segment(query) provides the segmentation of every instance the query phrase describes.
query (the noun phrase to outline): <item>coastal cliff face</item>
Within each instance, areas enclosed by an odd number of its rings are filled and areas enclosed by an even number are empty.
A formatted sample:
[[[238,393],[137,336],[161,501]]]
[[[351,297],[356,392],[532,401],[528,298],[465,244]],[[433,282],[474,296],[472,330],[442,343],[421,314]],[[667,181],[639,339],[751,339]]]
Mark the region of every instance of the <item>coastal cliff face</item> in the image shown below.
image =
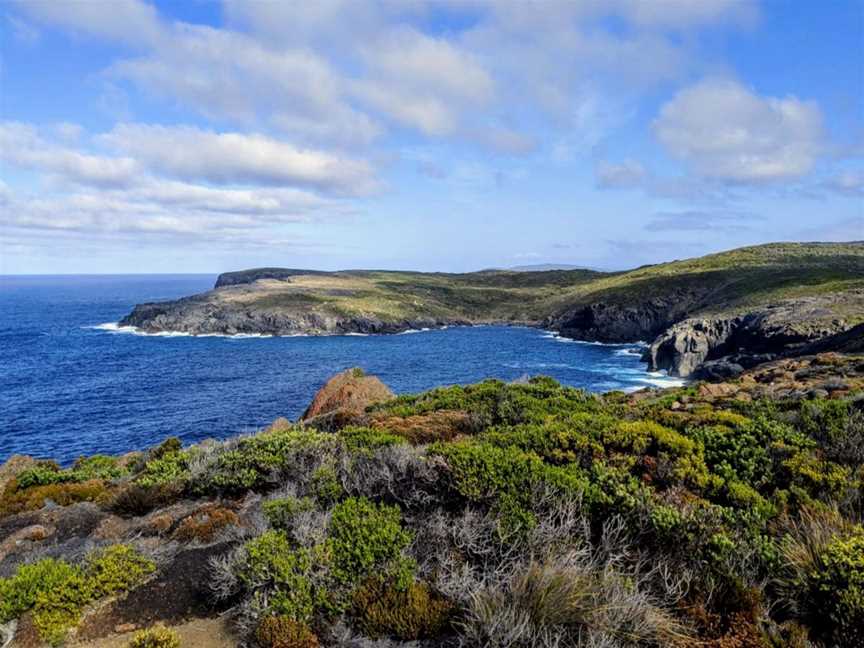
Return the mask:
[[[139,305],[119,323],[149,332],[177,331],[193,334],[253,334],[272,335],[383,334],[453,325],[518,324],[545,328],[574,339],[610,343],[644,341],[651,344],[645,356],[651,368],[679,376],[723,377],[847,331],[864,321],[864,243],[842,244],[776,244],[738,250],[619,273],[603,273],[581,270],[526,273],[496,271],[460,274],[363,271],[323,272],[274,268],[264,268],[221,274],[213,291],[174,301]]]

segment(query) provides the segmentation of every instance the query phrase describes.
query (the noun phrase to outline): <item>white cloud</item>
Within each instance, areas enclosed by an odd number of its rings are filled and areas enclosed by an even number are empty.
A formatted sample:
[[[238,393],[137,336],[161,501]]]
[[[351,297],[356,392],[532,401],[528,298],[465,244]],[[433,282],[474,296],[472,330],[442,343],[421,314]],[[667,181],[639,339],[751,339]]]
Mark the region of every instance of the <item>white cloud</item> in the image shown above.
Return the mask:
[[[164,35],[164,28],[154,7],[139,0],[111,0],[110,4],[99,2],[60,0],[17,0],[13,3],[35,19],[80,33],[132,45],[153,45],[160,42]]]
[[[58,175],[74,182],[107,187],[124,186],[133,182],[140,170],[136,161],[128,157],[108,157],[93,155],[56,145],[45,140],[33,126],[19,122],[1,122],[0,127],[0,159],[12,165]]]
[[[654,124],[654,131],[661,144],[674,156],[689,164],[697,174],[730,182],[757,183],[797,179],[809,172],[823,146],[822,116],[817,104],[792,97],[783,98],[761,97],[736,81],[725,79],[708,79],[681,91],[663,106]]]
[[[259,134],[219,133],[188,126],[175,127],[138,124],[121,124],[102,137],[103,141],[140,161],[155,172],[189,180],[200,180],[223,184],[239,183],[290,186],[301,185],[338,193],[357,194],[367,192],[375,188],[374,170],[368,162],[321,151],[301,149],[282,141]]]
[[[595,177],[597,186],[601,188],[620,189],[636,188],[642,186],[648,176],[645,168],[639,161],[632,159],[626,159],[618,164],[602,161],[595,165]]]
[[[406,125],[415,127],[429,135],[444,135],[452,133],[459,121],[460,115],[469,107],[480,108],[487,104],[494,96],[494,84],[490,76],[471,54],[444,40],[430,37],[412,29],[403,28],[390,31],[382,37],[362,48],[362,54],[367,66],[367,78],[354,84],[355,94],[379,110]]]

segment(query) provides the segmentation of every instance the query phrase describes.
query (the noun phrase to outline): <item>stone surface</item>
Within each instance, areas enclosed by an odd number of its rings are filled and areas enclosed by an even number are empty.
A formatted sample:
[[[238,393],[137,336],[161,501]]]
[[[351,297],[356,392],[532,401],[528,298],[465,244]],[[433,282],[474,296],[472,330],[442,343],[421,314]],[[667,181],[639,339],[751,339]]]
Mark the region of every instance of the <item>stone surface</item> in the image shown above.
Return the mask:
[[[366,408],[373,404],[386,401],[395,397],[394,393],[376,377],[365,375],[359,368],[353,368],[331,377],[318,392],[300,420],[314,426],[316,421],[320,423],[336,420],[340,422],[364,416]]]

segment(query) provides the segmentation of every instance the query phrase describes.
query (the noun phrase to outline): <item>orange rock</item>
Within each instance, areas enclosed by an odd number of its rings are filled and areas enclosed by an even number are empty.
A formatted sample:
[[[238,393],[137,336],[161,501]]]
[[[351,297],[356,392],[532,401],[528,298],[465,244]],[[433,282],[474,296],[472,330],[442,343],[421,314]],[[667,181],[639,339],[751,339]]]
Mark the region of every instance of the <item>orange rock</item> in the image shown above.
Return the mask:
[[[301,421],[311,424],[327,419],[327,423],[338,421],[339,425],[326,425],[326,427],[338,427],[354,418],[363,416],[367,407],[373,404],[393,399],[396,395],[375,376],[367,376],[357,367],[333,376],[318,392],[310,405],[301,417]]]

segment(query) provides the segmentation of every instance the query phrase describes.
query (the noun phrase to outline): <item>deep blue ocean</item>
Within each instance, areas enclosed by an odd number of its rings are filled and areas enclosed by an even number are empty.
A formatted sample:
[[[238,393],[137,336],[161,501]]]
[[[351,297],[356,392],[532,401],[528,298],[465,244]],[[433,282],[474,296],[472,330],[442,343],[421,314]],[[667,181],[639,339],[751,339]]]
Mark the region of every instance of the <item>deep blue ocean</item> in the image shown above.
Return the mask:
[[[454,328],[389,336],[273,337],[235,337],[147,336],[111,328],[135,303],[180,297],[211,288],[216,277],[208,275],[0,277],[0,463],[16,452],[50,458],[68,464],[81,454],[118,453],[149,447],[168,436],[179,436],[186,444],[210,437],[220,438],[260,428],[279,416],[297,419],[322,383],[334,373],[357,365],[378,376],[397,393],[411,393],[442,385],[475,382],[491,376],[509,381],[525,375],[547,374],[566,384],[597,391],[670,384],[675,381],[645,371],[638,345],[602,345],[567,341],[542,330],[500,327]]]

